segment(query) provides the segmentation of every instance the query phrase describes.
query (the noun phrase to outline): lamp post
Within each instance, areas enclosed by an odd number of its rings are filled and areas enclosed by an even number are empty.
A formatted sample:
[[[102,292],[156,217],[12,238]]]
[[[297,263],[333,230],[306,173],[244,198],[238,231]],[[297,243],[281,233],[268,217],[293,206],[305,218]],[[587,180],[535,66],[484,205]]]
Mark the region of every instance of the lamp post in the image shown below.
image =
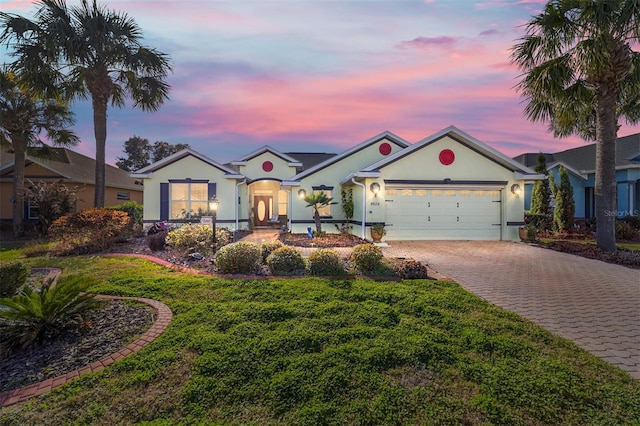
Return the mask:
[[[219,201],[215,195],[209,200],[209,209],[212,214],[212,249],[213,255],[215,255],[217,242],[216,233],[216,226],[217,210],[219,206]]]

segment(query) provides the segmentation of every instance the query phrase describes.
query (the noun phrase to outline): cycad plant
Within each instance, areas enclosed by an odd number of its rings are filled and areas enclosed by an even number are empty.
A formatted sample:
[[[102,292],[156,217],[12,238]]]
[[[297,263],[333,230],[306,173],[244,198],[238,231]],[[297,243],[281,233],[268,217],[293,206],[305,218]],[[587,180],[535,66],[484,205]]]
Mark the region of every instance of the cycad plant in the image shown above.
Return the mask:
[[[69,322],[79,318],[87,312],[101,306],[103,302],[95,298],[95,295],[82,292],[92,283],[85,278],[75,277],[60,282],[53,287],[50,282],[43,285],[41,289],[35,290],[27,286],[17,296],[0,299],[0,351],[6,353],[16,348],[25,348],[35,343],[41,343],[48,339],[54,338]]]

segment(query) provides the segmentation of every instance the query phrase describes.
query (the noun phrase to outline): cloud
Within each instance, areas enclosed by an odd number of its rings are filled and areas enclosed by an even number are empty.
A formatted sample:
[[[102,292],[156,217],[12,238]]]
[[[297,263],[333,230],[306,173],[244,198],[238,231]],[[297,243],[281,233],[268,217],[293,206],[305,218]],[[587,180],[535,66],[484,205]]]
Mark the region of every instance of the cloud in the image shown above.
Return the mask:
[[[403,41],[399,43],[398,47],[403,48],[414,48],[427,49],[433,47],[451,48],[455,46],[457,42],[455,38],[446,36],[432,37],[425,37],[421,36],[411,40],[407,41]]]
[[[488,29],[490,30],[485,30],[479,33],[480,36],[488,36],[499,35],[500,33],[498,30],[494,29]]]

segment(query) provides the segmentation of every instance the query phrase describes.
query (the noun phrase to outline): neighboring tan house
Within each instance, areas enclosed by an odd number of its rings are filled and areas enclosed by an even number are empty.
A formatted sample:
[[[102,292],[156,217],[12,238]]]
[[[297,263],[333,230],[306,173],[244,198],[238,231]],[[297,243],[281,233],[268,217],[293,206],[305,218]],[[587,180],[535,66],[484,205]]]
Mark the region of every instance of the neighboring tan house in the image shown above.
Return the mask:
[[[283,153],[266,146],[226,165],[192,150],[184,150],[131,174],[133,178],[144,180],[144,221],[148,224],[162,220],[185,222],[192,216],[207,214],[208,200],[215,196],[220,202],[217,217],[217,224],[234,229],[254,228],[280,223],[296,234],[314,228],[313,211],[302,199],[307,193],[323,191],[339,203],[322,209],[323,231],[338,232],[334,224],[343,224],[345,219],[341,204],[341,190],[352,190],[355,214],[350,222],[353,234],[368,238],[367,228],[379,223],[385,224],[388,240],[456,239],[461,240],[518,240],[518,227],[523,224],[524,200],[520,195],[526,181],[543,177],[456,128],[451,126],[412,145],[390,132],[384,132],[339,154]]]
[[[595,167],[596,155],[595,144],[584,145],[584,146],[555,153],[544,153],[549,175],[554,177],[555,181],[559,184],[559,166],[563,165],[567,169],[574,194],[575,218],[593,218],[595,214],[595,199],[594,195],[595,179]],[[616,139],[617,211],[612,213],[619,217],[634,216],[640,215],[640,133]],[[539,153],[525,153],[513,159],[529,167],[535,167]],[[529,210],[533,184],[529,182],[525,186],[525,209]]]
[[[76,207],[77,211],[92,208],[94,202],[95,160],[83,155],[65,148],[52,148],[56,156],[48,160],[27,155],[25,167],[25,190],[29,188],[30,182],[60,182],[79,188],[78,195],[79,199]],[[131,178],[128,172],[106,164],[106,171],[105,206],[118,205],[128,201],[142,202],[143,196],[142,181]],[[10,153],[0,151],[0,222],[12,222],[12,196],[13,190],[14,156]],[[37,221],[37,207],[25,202],[24,219],[28,221]]]

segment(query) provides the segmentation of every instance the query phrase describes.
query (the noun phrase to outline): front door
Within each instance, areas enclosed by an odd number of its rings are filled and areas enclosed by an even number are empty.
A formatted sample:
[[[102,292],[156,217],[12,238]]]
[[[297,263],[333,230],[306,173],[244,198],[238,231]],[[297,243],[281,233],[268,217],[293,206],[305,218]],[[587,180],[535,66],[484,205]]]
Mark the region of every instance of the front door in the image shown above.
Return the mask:
[[[273,197],[265,195],[254,196],[255,216],[255,220],[256,226],[268,226],[268,221],[271,216],[271,209],[273,202]]]

